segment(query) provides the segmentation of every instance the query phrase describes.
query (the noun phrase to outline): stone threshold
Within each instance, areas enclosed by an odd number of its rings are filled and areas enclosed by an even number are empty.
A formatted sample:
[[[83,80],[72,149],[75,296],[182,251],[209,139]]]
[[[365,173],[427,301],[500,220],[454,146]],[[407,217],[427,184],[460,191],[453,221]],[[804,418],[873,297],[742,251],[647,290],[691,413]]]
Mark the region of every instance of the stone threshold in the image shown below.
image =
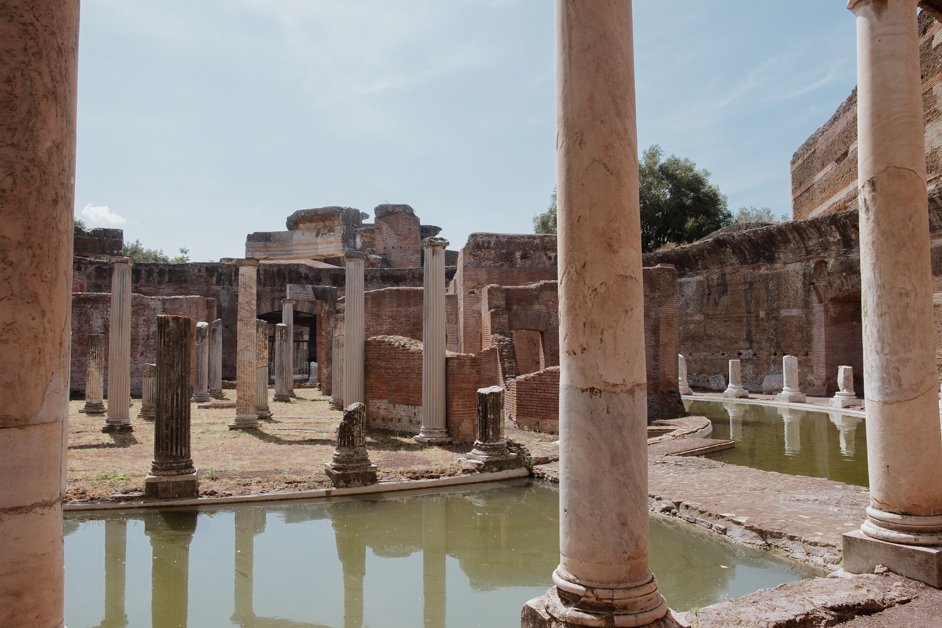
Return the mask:
[[[330,488],[293,492],[188,499],[140,500],[109,503],[75,503],[63,504],[63,511],[68,512],[77,512],[168,508],[191,506],[205,506],[260,502],[370,495],[469,485],[528,478],[530,474],[526,467],[496,472],[476,473],[458,476],[393,482],[382,482],[364,487],[342,488]]]

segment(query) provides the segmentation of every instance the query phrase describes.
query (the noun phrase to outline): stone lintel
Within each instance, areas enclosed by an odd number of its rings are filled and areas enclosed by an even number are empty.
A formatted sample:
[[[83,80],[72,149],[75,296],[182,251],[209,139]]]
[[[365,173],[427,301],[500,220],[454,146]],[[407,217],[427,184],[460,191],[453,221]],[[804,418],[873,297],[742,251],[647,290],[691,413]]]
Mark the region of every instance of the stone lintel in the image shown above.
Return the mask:
[[[241,258],[233,261],[232,264],[237,267],[246,266],[258,267],[260,263],[259,259],[251,258]]]
[[[196,471],[193,472],[181,475],[160,476],[154,475],[148,475],[145,479],[145,498],[167,499],[182,498],[198,498],[198,480]]]
[[[930,547],[898,544],[871,538],[858,529],[843,535],[843,565],[845,570],[852,573],[871,573],[877,565],[882,565],[896,574],[924,583],[937,589],[942,588],[942,547]]]

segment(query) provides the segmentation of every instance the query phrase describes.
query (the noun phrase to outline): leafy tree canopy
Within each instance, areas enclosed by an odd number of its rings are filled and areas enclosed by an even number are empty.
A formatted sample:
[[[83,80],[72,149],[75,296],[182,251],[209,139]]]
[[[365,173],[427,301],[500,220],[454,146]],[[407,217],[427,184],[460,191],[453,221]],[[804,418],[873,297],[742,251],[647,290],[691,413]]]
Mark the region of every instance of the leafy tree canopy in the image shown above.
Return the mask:
[[[180,247],[178,255],[171,258],[160,249],[152,249],[144,247],[138,239],[131,243],[125,242],[123,248],[123,255],[133,258],[135,262],[148,263],[148,262],[159,263],[163,263],[180,264],[189,262],[189,252],[188,248]]]
[[[785,217],[780,215],[775,215],[771,209],[767,207],[758,208],[754,207],[741,207],[737,212],[733,220],[733,224],[762,223],[779,223],[785,221]]]
[[[534,232],[538,234],[557,234],[557,192],[555,187],[551,196],[551,201],[546,211],[534,217],[533,220]]]

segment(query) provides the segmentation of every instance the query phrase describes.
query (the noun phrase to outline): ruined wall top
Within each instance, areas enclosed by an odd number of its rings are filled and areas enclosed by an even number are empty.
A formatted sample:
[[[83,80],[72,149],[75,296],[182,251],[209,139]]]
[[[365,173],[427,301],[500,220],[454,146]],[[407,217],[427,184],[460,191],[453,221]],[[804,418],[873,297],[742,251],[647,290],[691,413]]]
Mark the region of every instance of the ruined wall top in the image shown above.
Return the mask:
[[[320,208],[304,209],[296,211],[286,218],[286,228],[290,231],[305,231],[344,226],[354,228],[361,227],[364,219],[369,218],[369,215],[355,208],[334,206]]]
[[[483,267],[530,268],[555,268],[557,256],[557,242],[556,235],[524,234],[472,233],[461,253],[465,265],[470,264]]]
[[[87,230],[78,225],[74,225],[74,237],[73,252],[75,256],[95,257],[100,256],[117,256],[122,254],[123,246],[123,230],[117,229],[98,228]]]

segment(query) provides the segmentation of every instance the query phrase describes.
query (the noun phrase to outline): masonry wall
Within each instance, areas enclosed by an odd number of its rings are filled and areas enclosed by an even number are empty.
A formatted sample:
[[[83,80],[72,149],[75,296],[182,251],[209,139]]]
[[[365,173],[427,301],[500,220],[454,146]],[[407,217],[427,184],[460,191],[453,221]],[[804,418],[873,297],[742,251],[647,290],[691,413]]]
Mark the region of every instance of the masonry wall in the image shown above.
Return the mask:
[[[516,423],[518,427],[546,433],[558,433],[559,411],[558,399],[559,395],[560,367],[554,366],[532,373],[520,376],[508,382],[505,395],[505,412],[507,417]]]
[[[833,116],[798,149],[792,158],[791,167],[792,177],[793,219],[798,220],[855,209],[857,205],[857,96],[855,91],[841,104]],[[923,103],[925,126],[925,143],[929,185],[937,183],[942,175],[942,71],[942,26],[926,13],[919,15],[920,57],[923,81]]]
[[[422,388],[422,343],[414,339],[397,336],[376,336],[367,338],[365,345],[365,387],[367,418],[369,427],[416,433],[421,429]]]
[[[660,265],[643,269],[644,299],[644,325],[648,418],[649,421],[673,418],[686,415],[678,388],[678,285],[676,269],[672,266]]]
[[[481,369],[478,355],[449,353],[446,358],[446,389],[447,429],[455,444],[473,443],[475,439],[477,406],[476,393],[481,386]]]

